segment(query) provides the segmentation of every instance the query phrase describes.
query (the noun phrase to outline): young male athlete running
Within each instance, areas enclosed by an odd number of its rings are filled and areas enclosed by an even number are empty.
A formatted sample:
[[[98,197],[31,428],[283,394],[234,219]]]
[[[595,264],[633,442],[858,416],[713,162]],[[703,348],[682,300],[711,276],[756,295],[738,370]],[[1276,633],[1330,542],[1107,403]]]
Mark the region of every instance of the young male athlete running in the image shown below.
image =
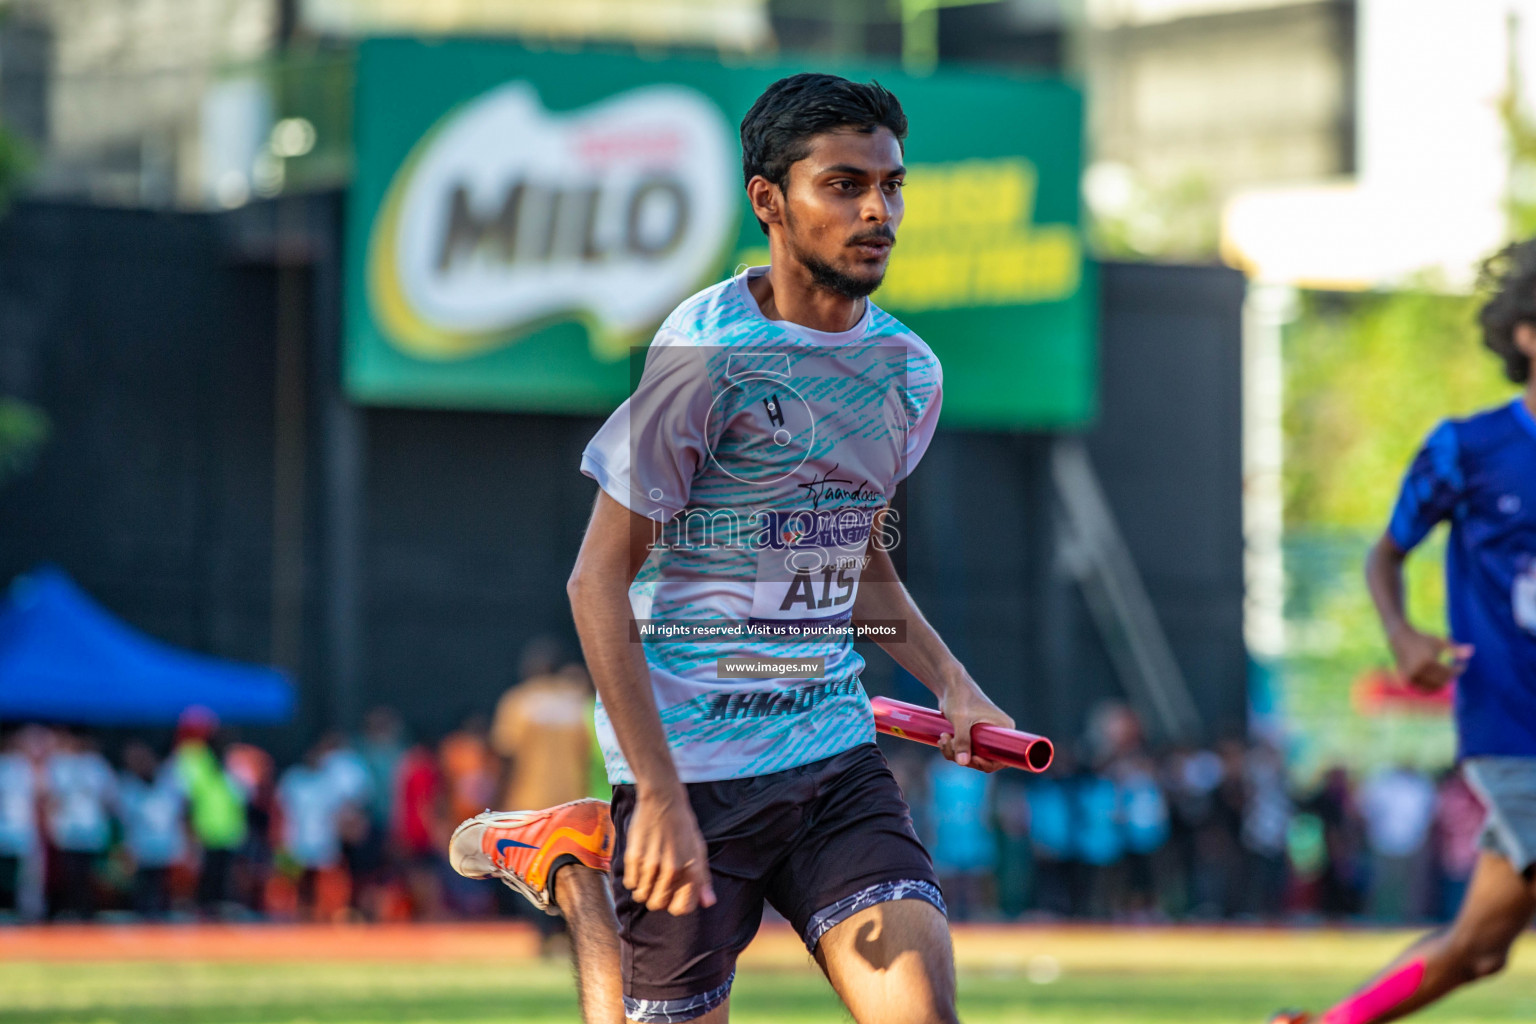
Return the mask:
[[[1509,247],[1486,264],[1483,283],[1494,292],[1480,313],[1486,346],[1503,359],[1507,378],[1526,387],[1512,402],[1462,420],[1444,421],[1433,431],[1410,466],[1387,530],[1367,558],[1366,578],[1400,670],[1415,687],[1433,691],[1457,681],[1455,703],[1462,772],[1486,808],[1481,855],[1455,922],[1417,942],[1365,988],[1319,1017],[1290,1011],[1273,1018],[1277,1023],[1374,1024],[1406,1016],[1464,984],[1500,971],[1514,942],[1536,914],[1536,606],[1536,377],[1530,370],[1536,354],[1536,244],[1535,240]],[[1452,640],[1421,632],[1408,622],[1403,595],[1403,563],[1408,553],[1443,519],[1451,522],[1445,570]]]
[[[887,650],[935,693],[957,733],[943,742],[944,756],[988,772],[1000,766],[970,752],[969,730],[980,721],[1011,726],[927,624],[902,586],[889,551],[901,528],[882,512],[931,439],[940,408],[940,369],[928,346],[866,297],[880,285],[903,212],[905,115],[887,89],[818,73],[781,79],[758,99],[740,125],[746,191],[769,242],[771,265],[752,268],[685,301],[659,328],[635,392],[592,439],[581,464],[601,489],[568,589],[578,631],[600,698],[597,728],[615,791],[611,807],[588,800],[540,812],[486,813],[461,824],[450,850],[456,871],[472,877],[496,876],[569,921],[586,1021],[724,1021],[737,957],[754,936],[766,901],[791,921],[858,1022],[955,1021],[953,958],[942,898],[905,802],[877,747],[858,656],[844,633],[791,643],[782,636],[861,620],[903,623]],[[694,634],[639,644],[639,628],[700,626],[738,629],[736,638],[713,642]],[[782,679],[762,664],[768,657],[822,660]],[[739,675],[720,659],[745,661]]]

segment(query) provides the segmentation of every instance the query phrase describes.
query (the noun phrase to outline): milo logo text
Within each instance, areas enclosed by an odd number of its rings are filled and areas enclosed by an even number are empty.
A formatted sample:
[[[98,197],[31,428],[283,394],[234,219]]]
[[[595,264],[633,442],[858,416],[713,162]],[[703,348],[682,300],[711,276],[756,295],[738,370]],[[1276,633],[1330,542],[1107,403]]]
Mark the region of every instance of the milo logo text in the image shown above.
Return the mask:
[[[643,86],[574,111],[548,111],[530,83],[512,81],[451,112],[419,142],[390,185],[370,239],[367,279],[370,305],[393,346],[420,359],[460,359],[507,345],[535,328],[564,319],[585,323],[596,356],[619,359],[680,301],[707,281],[721,262],[735,213],[731,134],[716,106],[693,89],[675,85]]]
[[[635,182],[617,202],[599,186],[572,190],[520,180],[510,185],[489,216],[477,208],[467,185],[455,186],[448,200],[449,212],[435,269],[447,275],[467,261],[488,260],[507,266],[520,262],[534,266],[565,260],[599,266],[614,258],[660,259],[677,248],[684,236],[689,220],[689,195],[682,182],[672,177],[656,177]],[[617,220],[624,230],[617,237],[599,217],[600,211],[617,205],[622,210]]]

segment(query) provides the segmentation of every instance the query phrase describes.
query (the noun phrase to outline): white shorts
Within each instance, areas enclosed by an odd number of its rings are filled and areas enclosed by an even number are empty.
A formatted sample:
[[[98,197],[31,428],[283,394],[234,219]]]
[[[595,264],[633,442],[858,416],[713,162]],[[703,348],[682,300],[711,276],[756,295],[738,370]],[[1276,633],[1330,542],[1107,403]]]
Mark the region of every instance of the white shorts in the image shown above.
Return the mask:
[[[1463,763],[1464,777],[1485,808],[1487,816],[1480,838],[1480,848],[1501,854],[1522,874],[1536,862],[1536,758],[1490,756],[1468,758]]]

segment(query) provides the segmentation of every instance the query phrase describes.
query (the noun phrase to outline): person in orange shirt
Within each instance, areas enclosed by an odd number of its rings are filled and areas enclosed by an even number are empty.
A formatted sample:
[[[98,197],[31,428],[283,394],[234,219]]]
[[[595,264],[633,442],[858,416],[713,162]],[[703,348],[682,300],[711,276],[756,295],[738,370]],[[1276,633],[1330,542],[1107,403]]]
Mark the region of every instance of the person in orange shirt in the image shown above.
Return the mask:
[[[498,702],[490,734],[491,746],[506,762],[501,807],[541,807],[562,804],[591,795],[595,743],[593,733],[594,690],[583,666],[572,663],[555,670],[561,652],[552,640],[539,638],[528,645],[521,660],[520,681],[506,691]],[[515,896],[510,889],[497,888],[498,903],[504,913],[530,917],[540,931],[546,955],[558,953],[554,937],[564,931],[564,919],[541,913]]]
[[[487,742],[486,720],[484,714],[474,714],[465,719],[459,729],[445,736],[439,744],[438,755],[442,773],[449,821],[479,813],[494,802],[499,766]]]
[[[489,739],[494,752],[508,761],[499,807],[548,807],[591,795],[593,687],[583,666],[570,662],[556,671],[542,649],[530,647],[520,682],[507,690],[497,705]]]

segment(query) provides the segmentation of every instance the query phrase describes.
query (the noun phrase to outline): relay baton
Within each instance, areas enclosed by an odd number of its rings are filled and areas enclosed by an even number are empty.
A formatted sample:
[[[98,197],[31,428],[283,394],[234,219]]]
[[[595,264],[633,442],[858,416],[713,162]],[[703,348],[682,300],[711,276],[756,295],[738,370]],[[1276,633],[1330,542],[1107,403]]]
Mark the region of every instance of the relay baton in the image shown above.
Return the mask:
[[[988,724],[976,724],[972,730],[972,749],[975,754],[1009,766],[1036,773],[1046,771],[1054,756],[1053,744],[1049,739],[1038,735]],[[877,731],[901,738],[937,746],[942,735],[954,735],[956,729],[939,711],[882,697],[876,697],[871,700]]]

